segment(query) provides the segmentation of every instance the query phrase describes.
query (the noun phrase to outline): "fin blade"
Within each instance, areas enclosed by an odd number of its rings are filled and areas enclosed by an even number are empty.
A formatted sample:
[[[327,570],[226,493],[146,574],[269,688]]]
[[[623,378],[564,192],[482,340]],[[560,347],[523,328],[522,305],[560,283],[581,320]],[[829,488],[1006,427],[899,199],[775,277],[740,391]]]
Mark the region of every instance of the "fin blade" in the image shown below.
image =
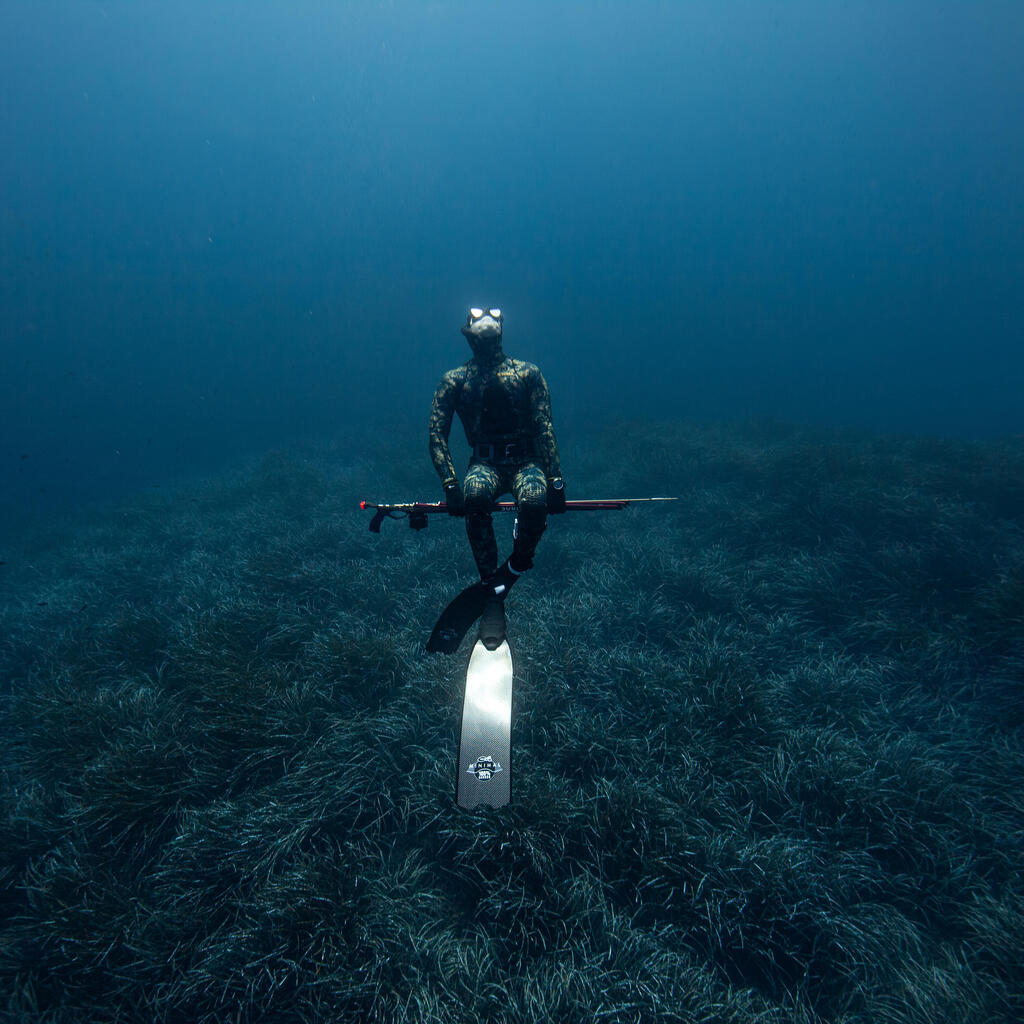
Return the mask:
[[[513,665],[509,644],[505,639],[495,650],[489,651],[479,639],[473,647],[467,671],[456,775],[456,799],[459,806],[469,810],[478,806],[503,807],[511,801],[511,737]]]
[[[457,651],[466,634],[482,613],[489,593],[488,589],[481,583],[477,582],[464,589],[451,601],[441,614],[426,643],[426,651],[433,653],[453,654]]]

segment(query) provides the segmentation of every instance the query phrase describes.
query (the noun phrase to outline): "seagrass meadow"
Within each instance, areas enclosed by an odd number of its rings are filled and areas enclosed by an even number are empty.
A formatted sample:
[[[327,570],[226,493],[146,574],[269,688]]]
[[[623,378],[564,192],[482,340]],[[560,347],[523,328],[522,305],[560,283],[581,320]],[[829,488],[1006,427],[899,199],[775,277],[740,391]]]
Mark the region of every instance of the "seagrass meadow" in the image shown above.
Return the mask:
[[[677,494],[675,505],[552,519],[533,572],[510,595],[508,612],[516,665],[513,805],[501,811],[460,812],[453,804],[454,760],[466,647],[455,659],[426,656],[421,645],[439,609],[472,575],[462,524],[437,516],[420,535],[389,521],[375,538],[358,500],[434,500],[437,490],[422,450],[350,438],[331,447],[275,453],[226,477],[99,509],[8,542],[0,569],[0,664],[3,707],[0,980],[5,1020],[48,1022],[735,1022],[1007,1022],[1024,1020],[1024,702],[1024,443],[890,438],[783,426],[625,423],[562,455],[571,498]]]

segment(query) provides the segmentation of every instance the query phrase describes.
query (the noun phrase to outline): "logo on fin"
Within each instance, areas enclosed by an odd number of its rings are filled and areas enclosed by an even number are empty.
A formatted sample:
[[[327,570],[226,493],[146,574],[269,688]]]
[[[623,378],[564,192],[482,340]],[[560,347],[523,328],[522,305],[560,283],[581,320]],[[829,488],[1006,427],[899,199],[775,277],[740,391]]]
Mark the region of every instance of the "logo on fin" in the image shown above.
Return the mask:
[[[467,770],[468,773],[474,774],[479,781],[487,781],[491,779],[493,775],[502,770],[501,766],[489,755],[481,755]]]

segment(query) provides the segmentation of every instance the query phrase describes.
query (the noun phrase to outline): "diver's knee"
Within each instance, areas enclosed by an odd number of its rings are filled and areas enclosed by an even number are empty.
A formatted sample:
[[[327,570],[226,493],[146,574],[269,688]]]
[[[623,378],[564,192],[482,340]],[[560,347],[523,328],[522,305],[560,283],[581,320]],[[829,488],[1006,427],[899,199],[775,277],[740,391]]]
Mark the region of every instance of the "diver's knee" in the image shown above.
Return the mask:
[[[537,504],[526,502],[519,504],[518,513],[520,531],[539,534],[545,530],[548,512],[545,503]]]
[[[493,501],[489,494],[480,492],[468,491],[465,497],[465,508],[467,515],[472,515],[478,517],[485,516],[489,518],[491,509],[493,508]]]

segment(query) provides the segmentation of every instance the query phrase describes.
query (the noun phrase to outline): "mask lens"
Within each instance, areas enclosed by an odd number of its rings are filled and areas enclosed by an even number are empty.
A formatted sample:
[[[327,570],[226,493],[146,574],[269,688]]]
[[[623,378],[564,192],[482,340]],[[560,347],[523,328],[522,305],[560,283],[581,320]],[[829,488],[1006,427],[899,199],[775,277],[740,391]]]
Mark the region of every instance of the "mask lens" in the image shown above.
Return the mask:
[[[491,309],[487,312],[496,320],[499,320],[501,317],[501,309]]]
[[[484,314],[484,310],[479,308],[471,308],[469,311],[471,319],[476,320],[481,318]]]

